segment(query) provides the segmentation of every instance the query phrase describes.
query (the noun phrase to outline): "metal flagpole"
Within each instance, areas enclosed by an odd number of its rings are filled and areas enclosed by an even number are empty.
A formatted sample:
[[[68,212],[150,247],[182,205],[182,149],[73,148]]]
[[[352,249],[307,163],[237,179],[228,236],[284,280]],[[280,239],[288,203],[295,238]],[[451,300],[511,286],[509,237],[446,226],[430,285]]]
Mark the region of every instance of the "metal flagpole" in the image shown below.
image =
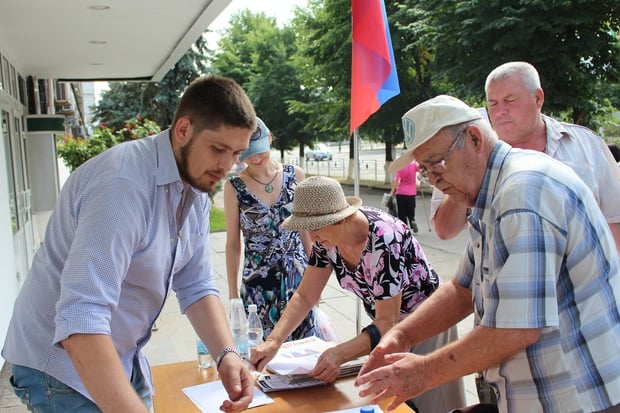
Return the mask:
[[[355,168],[354,179],[354,195],[359,197],[359,180],[360,176],[359,153],[359,141],[358,127],[366,121],[370,115],[378,110],[387,100],[400,93],[394,57],[385,6],[383,0],[351,0],[352,41],[351,92],[351,114],[350,133],[353,132],[353,144]],[[356,327],[358,334],[361,330],[361,300],[358,298]]]
[[[360,175],[359,156],[359,137],[358,128],[354,128],[353,135],[354,167],[354,195],[358,197],[360,196],[359,191],[359,179]],[[356,334],[360,334],[361,330],[361,299],[358,297],[356,301]]]
[[[353,141],[354,159],[354,195],[359,197],[359,177],[360,173],[359,162],[359,138],[358,129],[355,127],[353,135],[354,143]]]

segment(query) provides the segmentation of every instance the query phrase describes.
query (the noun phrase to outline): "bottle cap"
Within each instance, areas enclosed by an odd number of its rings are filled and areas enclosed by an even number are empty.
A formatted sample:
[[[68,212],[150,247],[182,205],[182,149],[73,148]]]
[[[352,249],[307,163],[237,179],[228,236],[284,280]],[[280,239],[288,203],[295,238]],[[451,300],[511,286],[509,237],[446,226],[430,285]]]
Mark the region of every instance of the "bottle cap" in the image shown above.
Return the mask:
[[[368,406],[360,408],[360,413],[374,413],[374,407],[370,406]]]
[[[257,305],[255,304],[249,304],[248,309],[249,312],[256,311],[257,311]]]

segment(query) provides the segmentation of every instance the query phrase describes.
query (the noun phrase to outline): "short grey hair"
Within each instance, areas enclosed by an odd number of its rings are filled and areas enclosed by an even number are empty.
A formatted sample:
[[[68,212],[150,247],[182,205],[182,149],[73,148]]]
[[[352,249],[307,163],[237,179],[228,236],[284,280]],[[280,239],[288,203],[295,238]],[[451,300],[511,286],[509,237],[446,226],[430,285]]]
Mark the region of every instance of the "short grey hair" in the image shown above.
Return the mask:
[[[541,84],[539,75],[534,66],[529,63],[521,61],[515,61],[502,64],[490,72],[486,79],[485,86],[485,94],[488,94],[488,86],[493,81],[500,80],[517,75],[521,81],[522,85],[529,91],[533,93],[536,89],[541,89]]]
[[[458,135],[464,131],[464,128],[466,128],[470,125],[474,125],[478,127],[482,133],[485,140],[493,142],[498,140],[497,134],[493,128],[488,120],[480,118],[482,119],[476,119],[454,125],[449,126],[444,128],[447,136],[451,136],[452,140],[458,138]],[[459,141],[461,142],[457,142],[456,147],[460,149],[465,146],[464,140]]]

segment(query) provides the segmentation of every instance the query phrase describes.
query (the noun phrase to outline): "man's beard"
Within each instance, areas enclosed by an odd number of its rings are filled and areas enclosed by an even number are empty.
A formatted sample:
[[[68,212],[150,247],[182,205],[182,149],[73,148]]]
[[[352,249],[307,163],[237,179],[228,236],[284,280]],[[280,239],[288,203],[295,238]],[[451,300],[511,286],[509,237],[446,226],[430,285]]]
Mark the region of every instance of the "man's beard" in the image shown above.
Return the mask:
[[[181,179],[196,189],[200,190],[201,192],[210,193],[216,188],[217,182],[212,185],[207,186],[200,183],[198,179],[193,178],[189,173],[189,165],[188,158],[194,144],[193,136],[186,146],[181,147],[180,156],[181,158],[178,164],[178,168]]]

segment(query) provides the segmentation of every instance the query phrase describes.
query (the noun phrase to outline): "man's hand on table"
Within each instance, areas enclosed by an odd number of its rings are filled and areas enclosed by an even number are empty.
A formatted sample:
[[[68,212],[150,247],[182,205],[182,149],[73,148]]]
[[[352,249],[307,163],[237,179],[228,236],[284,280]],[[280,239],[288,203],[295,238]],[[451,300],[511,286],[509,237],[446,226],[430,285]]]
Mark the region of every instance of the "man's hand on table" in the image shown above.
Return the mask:
[[[253,398],[255,383],[254,377],[242,359],[235,354],[232,353],[225,356],[221,361],[218,371],[222,383],[228,394],[230,399],[223,402],[219,410],[229,413],[242,411],[247,409]]]

